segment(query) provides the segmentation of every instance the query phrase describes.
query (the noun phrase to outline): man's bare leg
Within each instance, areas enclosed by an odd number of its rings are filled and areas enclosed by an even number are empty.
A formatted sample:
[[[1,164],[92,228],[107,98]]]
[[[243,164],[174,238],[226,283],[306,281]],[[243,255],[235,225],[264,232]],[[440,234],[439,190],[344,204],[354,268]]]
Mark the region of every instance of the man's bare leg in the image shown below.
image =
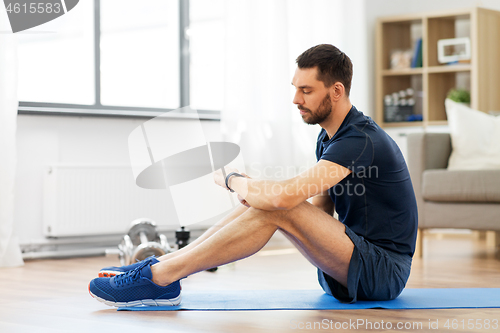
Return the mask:
[[[345,226],[330,215],[307,202],[305,202],[290,210],[284,211],[265,211],[251,208],[203,241],[187,251],[152,266],[153,276],[153,281],[160,285],[167,285],[179,279],[204,270],[248,257],[261,249],[278,229],[282,229],[292,236],[303,252],[314,265],[331,276],[345,287],[347,283],[347,272],[354,245],[350,239],[345,233]]]
[[[157,258],[160,261],[162,261],[176,257],[188,251],[193,249],[195,247],[200,244],[218,231],[226,225],[237,218],[242,214],[248,210],[248,206],[240,205],[235,209],[221,220],[215,224],[207,230],[198,238],[181,249],[167,254]]]
[[[315,265],[312,258],[310,258],[306,251],[303,249],[303,245],[292,235],[283,229],[279,229],[279,230],[295,247],[311,264]]]

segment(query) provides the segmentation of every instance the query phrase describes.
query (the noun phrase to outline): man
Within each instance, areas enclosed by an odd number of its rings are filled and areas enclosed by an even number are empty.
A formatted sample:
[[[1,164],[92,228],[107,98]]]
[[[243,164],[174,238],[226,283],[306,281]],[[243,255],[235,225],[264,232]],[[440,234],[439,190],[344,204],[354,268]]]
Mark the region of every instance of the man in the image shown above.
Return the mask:
[[[297,67],[292,83],[296,90],[293,102],[297,106],[304,121],[309,124],[319,124],[322,128],[318,138],[316,152],[318,161],[315,166],[293,178],[285,181],[262,181],[237,174],[237,170],[219,170],[213,174],[216,184],[238,193],[243,204],[189,245],[180,250],[157,259],[151,258],[127,267],[112,267],[102,270],[101,274],[117,275],[111,278],[95,278],[88,287],[92,295],[107,304],[117,306],[178,304],[180,300],[179,280],[194,273],[251,256],[262,248],[277,230],[281,231],[318,270],[318,279],[325,292],[344,302],[354,302],[358,299],[369,300],[387,300],[396,298],[402,291],[409,276],[411,263],[415,247],[417,224],[417,208],[409,173],[402,155],[394,141],[370,118],[365,116],[352,105],[349,99],[352,75],[352,64],[347,56],[334,46],[323,44],[311,48],[297,58]],[[332,217],[334,210],[338,212],[339,220]],[[312,196],[312,204],[307,201]]]

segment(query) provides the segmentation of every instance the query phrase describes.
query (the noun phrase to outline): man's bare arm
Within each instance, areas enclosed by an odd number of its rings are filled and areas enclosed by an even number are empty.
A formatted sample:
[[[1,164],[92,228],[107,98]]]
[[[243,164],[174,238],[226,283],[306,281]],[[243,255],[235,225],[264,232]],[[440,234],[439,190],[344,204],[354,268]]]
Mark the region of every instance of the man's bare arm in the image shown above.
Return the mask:
[[[257,180],[239,177],[231,177],[229,182],[230,188],[237,192],[252,207],[264,210],[286,210],[291,209],[301,203],[310,198],[323,193],[351,173],[349,169],[332,162],[324,160],[320,160],[316,165],[293,178],[288,180],[280,181]],[[221,171],[215,173],[216,184],[225,187],[224,181]],[[226,170],[227,173],[233,170]]]
[[[312,198],[312,204],[317,207],[329,214],[333,216],[334,210],[334,203],[331,198],[327,190],[322,193],[317,195]]]

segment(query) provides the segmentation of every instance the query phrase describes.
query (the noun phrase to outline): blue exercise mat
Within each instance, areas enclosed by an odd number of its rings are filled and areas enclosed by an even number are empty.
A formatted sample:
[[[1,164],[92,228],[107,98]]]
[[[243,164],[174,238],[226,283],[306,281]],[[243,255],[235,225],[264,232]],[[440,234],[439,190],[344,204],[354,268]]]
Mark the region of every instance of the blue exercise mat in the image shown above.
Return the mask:
[[[432,309],[455,308],[500,308],[500,288],[453,288],[441,289],[428,288],[424,289],[405,289],[397,299],[389,301],[359,301],[353,304],[345,304],[326,294],[321,290],[248,290],[240,291],[236,290],[214,291],[183,291],[181,304],[176,306],[118,308],[118,310],[141,311],[167,311],[184,310],[219,311],[244,310],[343,310],[379,308],[390,309]]]

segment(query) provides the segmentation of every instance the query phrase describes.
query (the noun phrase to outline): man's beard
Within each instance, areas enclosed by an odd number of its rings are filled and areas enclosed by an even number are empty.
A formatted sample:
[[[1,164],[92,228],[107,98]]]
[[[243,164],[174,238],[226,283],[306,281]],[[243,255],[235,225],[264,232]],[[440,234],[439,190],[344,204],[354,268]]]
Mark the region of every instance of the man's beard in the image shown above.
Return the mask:
[[[332,105],[329,94],[327,94],[316,111],[314,113],[309,109],[299,106],[297,107],[301,110],[309,112],[303,115],[302,114],[303,121],[308,124],[312,125],[319,124],[325,121],[332,112]],[[308,119],[303,118],[308,115],[311,117]]]

